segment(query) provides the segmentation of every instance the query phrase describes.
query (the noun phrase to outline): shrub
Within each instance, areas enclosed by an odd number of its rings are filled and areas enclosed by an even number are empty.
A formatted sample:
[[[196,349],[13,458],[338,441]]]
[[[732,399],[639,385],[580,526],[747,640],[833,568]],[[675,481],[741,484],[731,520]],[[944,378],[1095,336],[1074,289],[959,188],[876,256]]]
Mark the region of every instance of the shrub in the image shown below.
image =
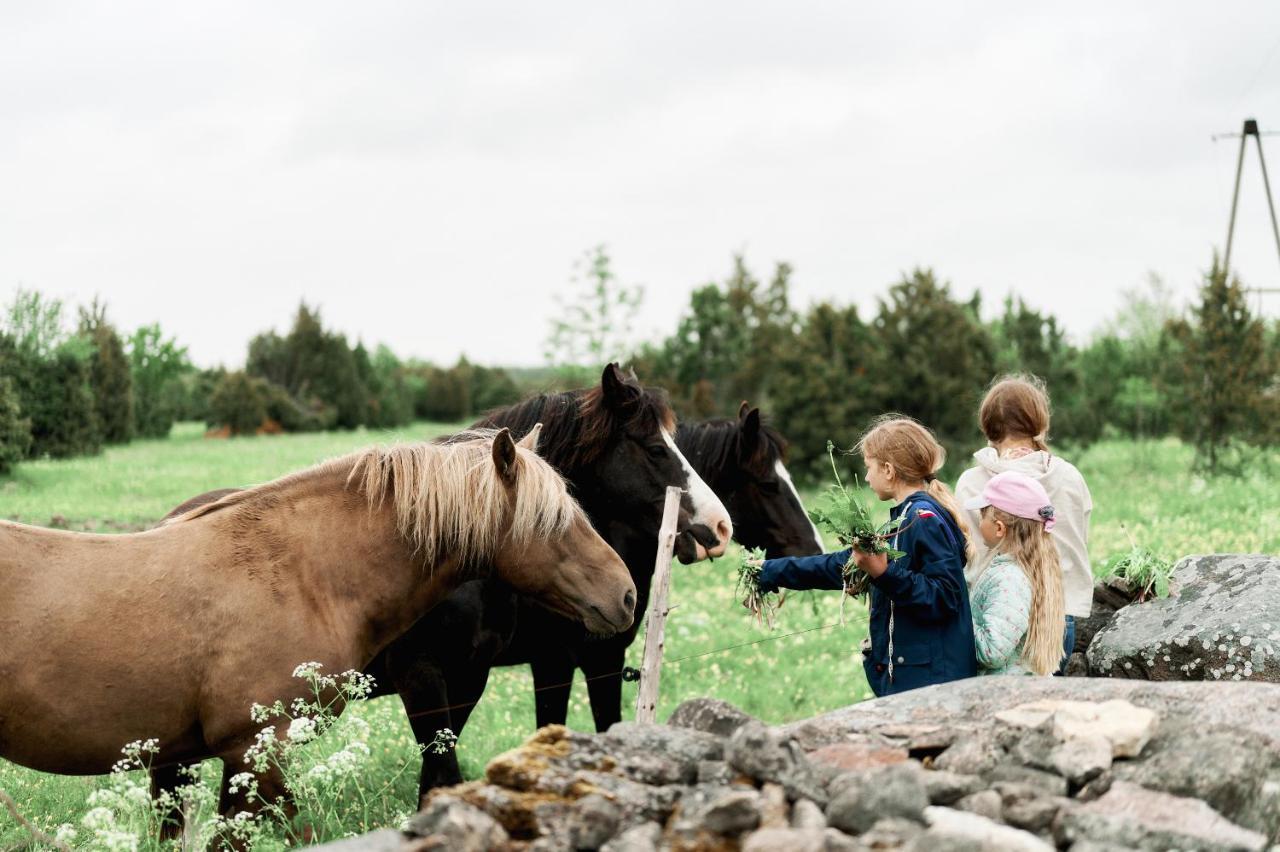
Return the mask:
[[[0,473],[8,473],[17,462],[26,457],[31,442],[30,421],[22,415],[17,392],[9,376],[0,375]]]

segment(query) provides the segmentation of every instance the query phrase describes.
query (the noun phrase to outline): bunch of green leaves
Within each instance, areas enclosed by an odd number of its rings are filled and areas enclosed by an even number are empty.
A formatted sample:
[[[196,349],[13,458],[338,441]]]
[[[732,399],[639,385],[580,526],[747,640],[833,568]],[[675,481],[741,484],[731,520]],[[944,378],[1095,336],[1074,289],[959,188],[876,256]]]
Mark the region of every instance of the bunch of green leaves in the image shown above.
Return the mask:
[[[782,606],[783,598],[776,593],[763,591],[759,584],[762,563],[765,558],[765,551],[760,548],[744,549],[738,569],[737,591],[743,595],[742,605],[749,610],[757,621],[772,629],[774,625],[777,611]]]
[[[1112,556],[1105,564],[1105,575],[1124,580],[1138,603],[1153,597],[1166,598],[1170,592],[1170,583],[1174,567],[1172,563],[1145,547],[1139,545],[1129,536],[1131,546],[1129,550]]]
[[[835,445],[828,439],[827,450],[835,480],[819,497],[814,508],[809,514],[814,523],[830,532],[842,546],[866,553],[885,553],[890,560],[903,556],[902,552],[892,548],[889,541],[898,531],[902,519],[892,519],[882,524],[876,524],[869,508],[858,491],[856,477],[852,487],[846,486],[841,479],[834,457]],[[854,596],[865,595],[869,590],[869,577],[857,570],[853,553],[843,570],[846,593]]]

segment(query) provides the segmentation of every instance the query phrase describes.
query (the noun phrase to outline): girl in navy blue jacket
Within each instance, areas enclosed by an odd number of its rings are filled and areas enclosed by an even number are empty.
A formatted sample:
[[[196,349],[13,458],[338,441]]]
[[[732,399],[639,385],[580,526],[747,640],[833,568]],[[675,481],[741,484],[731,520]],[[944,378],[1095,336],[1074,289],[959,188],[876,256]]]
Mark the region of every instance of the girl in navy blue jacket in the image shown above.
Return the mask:
[[[889,417],[880,419],[858,442],[867,471],[867,483],[880,499],[897,501],[889,516],[903,519],[893,546],[905,555],[890,562],[885,554],[869,554],[849,549],[813,557],[792,557],[764,560],[759,578],[760,589],[844,589],[842,568],[852,559],[870,578],[870,648],[863,648],[863,663],[868,682],[877,697],[976,675],[975,643],[964,568],[971,546],[959,506],[947,486],[934,477],[946,455],[930,431],[910,418]]]

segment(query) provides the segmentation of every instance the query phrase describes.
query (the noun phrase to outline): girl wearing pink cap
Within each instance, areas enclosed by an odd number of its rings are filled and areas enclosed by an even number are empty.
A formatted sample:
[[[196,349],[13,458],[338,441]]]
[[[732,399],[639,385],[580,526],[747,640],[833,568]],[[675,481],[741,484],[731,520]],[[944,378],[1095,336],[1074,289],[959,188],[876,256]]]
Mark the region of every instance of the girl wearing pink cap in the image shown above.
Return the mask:
[[[1038,481],[1020,472],[1004,472],[991,477],[980,494],[965,501],[964,509],[981,512],[979,530],[983,542],[994,553],[990,564],[972,588],[971,597],[978,675],[1023,674],[1051,675],[1058,669],[1062,654],[1062,639],[1065,622],[1065,604],[1059,555],[1050,535],[1055,524],[1054,509],[1043,486]]]

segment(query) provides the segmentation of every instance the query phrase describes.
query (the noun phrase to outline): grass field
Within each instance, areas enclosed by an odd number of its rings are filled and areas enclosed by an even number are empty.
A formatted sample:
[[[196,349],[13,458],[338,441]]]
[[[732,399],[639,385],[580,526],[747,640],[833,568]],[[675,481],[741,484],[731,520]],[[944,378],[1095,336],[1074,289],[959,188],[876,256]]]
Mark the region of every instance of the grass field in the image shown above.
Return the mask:
[[[865,630],[866,610],[850,600],[841,625],[837,594],[814,593],[790,597],[772,633],[752,622],[734,595],[734,559],[674,568],[672,613],[668,623],[660,719],[685,698],[708,695],[724,699],[771,723],[801,718],[870,697],[855,654]],[[152,522],[184,499],[207,489],[256,483],[372,442],[429,436],[453,427],[421,423],[396,435],[362,432],[208,441],[197,426],[183,424],[170,439],[114,448],[95,458],[23,464],[13,477],[0,479],[0,516],[43,525],[59,515],[74,528],[113,528],[106,521],[134,525]],[[1129,544],[1122,523],[1137,540],[1169,559],[1202,552],[1280,552],[1280,484],[1274,474],[1279,458],[1274,454],[1241,478],[1204,477],[1191,473],[1192,451],[1175,441],[1097,444],[1075,459],[1091,486],[1095,503],[1090,545],[1095,567]],[[386,801],[343,827],[352,832],[378,827],[413,808],[417,772],[412,738],[395,698],[374,701],[358,708],[374,730],[372,765],[365,770],[368,790],[387,789]],[[498,670],[458,747],[465,774],[475,778],[492,755],[518,744],[534,727],[531,680],[525,668]],[[81,819],[89,794],[103,779],[42,775],[0,760],[0,788],[14,797],[24,815],[45,829]],[[578,682],[572,699],[570,726],[591,730],[585,687]],[[27,835],[6,818],[0,818],[0,850],[22,842]],[[634,684],[625,685],[624,706],[634,706]],[[638,664],[642,642],[632,647],[631,661]]]

